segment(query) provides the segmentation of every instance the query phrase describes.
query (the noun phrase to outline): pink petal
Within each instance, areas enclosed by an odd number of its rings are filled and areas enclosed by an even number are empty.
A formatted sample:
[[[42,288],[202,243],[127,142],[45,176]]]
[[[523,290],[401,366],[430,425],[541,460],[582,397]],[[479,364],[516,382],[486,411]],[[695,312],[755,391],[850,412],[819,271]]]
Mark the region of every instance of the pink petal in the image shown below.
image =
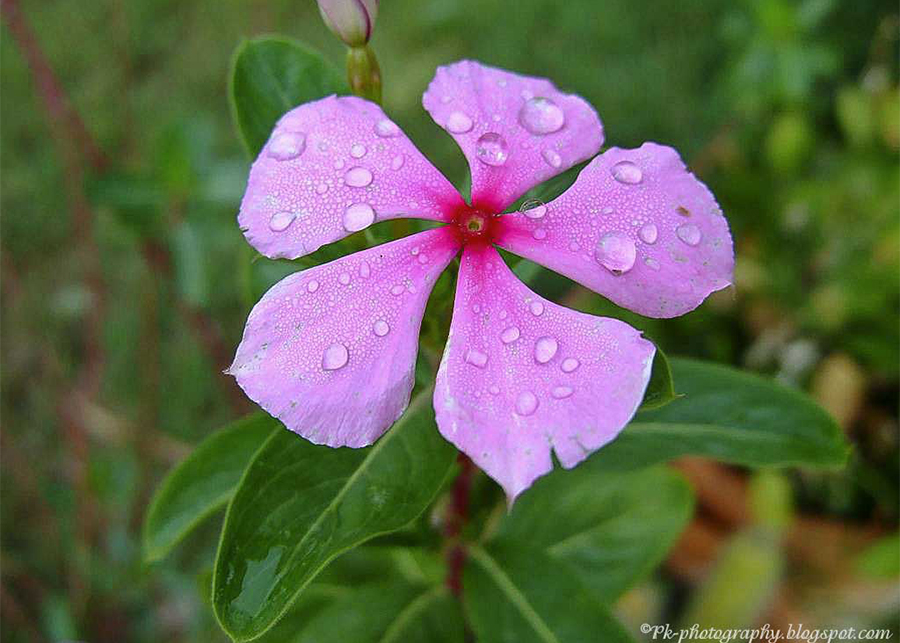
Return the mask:
[[[448,228],[437,228],[382,245],[289,276],[272,287],[252,310],[230,371],[249,397],[292,430],[318,445],[362,447],[372,443],[400,416],[408,404],[413,384],[419,330],[426,302],[436,279],[458,251],[458,245]]]
[[[238,220],[249,242],[266,257],[297,258],[380,220],[408,217],[445,221],[445,213],[463,202],[452,186],[377,105],[359,98],[331,96],[293,109],[281,118],[268,142],[253,165]]]
[[[727,223],[710,190],[687,170],[675,149],[647,142],[636,150],[613,148],[593,160],[580,174],[573,186],[553,202],[523,213],[504,215],[505,226],[496,240],[502,247],[556,271],[611,299],[614,303],[650,317],[674,317],[695,309],[709,294],[731,284],[734,265],[733,246]]]
[[[467,246],[462,258],[450,334],[438,374],[434,400],[438,426],[442,434],[502,485],[511,501],[537,478],[552,470],[551,447],[564,467],[570,469],[617,436],[639,407],[649,379],[655,347],[634,329],[619,320],[591,316],[558,306],[536,295],[514,276],[493,247]]]
[[[453,136],[467,158],[472,173],[472,203],[478,207],[499,213],[530,188],[597,153],[603,140],[603,130],[598,116],[592,107],[578,96],[562,93],[547,79],[519,75],[470,61],[462,61],[438,69],[423,98],[423,105],[436,122]]]

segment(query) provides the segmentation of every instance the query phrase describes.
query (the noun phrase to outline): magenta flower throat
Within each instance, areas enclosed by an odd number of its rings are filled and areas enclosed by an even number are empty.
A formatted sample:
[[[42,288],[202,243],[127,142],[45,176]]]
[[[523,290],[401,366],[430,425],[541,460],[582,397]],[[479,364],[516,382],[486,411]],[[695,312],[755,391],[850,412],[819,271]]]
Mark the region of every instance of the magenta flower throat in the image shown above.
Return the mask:
[[[604,132],[596,112],[581,98],[559,92],[550,82],[464,61],[439,69],[422,102],[435,121],[453,136],[470,163],[473,202],[469,205],[376,104],[354,97],[330,97],[298,107],[283,116],[252,168],[238,219],[249,242],[268,258],[297,258],[379,221],[404,217],[434,220],[443,225],[291,275],[272,287],[252,310],[230,371],[248,396],[293,431],[318,445],[360,447],[372,444],[401,416],[410,399],[422,315],[435,280],[460,250],[462,254],[453,317],[433,396],[439,432],[505,488],[510,501],[552,468],[551,449],[568,469],[617,436],[639,407],[650,376],[655,347],[625,322],[575,312],[539,297],[516,278],[496,250],[497,245],[558,272],[642,315],[673,318],[697,307],[709,294],[730,284],[734,260],[729,228],[711,192],[688,171],[674,149],[649,142],[634,150],[612,148],[590,161],[569,190],[552,202],[518,212],[499,214],[530,188],[599,152]]]

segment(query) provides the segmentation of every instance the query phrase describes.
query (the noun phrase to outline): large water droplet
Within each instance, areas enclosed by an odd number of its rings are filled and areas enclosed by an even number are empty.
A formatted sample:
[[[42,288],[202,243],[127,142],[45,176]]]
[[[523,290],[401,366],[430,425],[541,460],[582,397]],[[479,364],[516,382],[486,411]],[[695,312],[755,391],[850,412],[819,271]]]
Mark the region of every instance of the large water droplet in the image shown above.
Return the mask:
[[[319,287],[319,282],[315,280],[311,280],[311,281],[307,283],[307,290],[309,293],[313,293],[317,291]]]
[[[391,169],[396,171],[402,168],[405,162],[405,157],[403,154],[399,154],[394,156],[391,162]]]
[[[541,240],[545,239],[547,235],[547,231],[542,228],[536,228],[532,234],[533,238],[537,240]]]
[[[513,342],[517,340],[520,336],[520,331],[516,326],[511,326],[503,331],[501,334],[501,339],[503,343],[508,344]]]
[[[317,194],[321,195],[326,193],[327,192],[329,188],[327,184],[323,182],[322,182],[317,185],[316,190]]]
[[[648,223],[639,229],[639,237],[644,243],[653,244],[657,241],[658,235],[658,230],[656,225],[652,223]]]
[[[287,211],[282,211],[274,214],[269,221],[269,227],[274,232],[281,232],[287,229],[292,224],[296,217],[295,213]]]
[[[651,257],[646,257],[644,260],[645,265],[647,265],[651,270],[657,271],[660,269],[660,265],[658,261]]]
[[[562,159],[560,155],[554,150],[550,148],[546,148],[541,153],[542,157],[545,161],[549,165],[554,168],[560,168],[562,164]]]
[[[506,141],[499,133],[489,132],[478,138],[475,149],[477,158],[482,162],[493,167],[501,166],[505,163],[508,157],[508,145]]]
[[[535,395],[529,391],[524,391],[519,394],[516,401],[515,408],[516,413],[521,416],[528,416],[534,413],[538,406],[538,401]]]
[[[576,370],[580,365],[579,359],[574,358],[570,357],[563,360],[561,364],[561,370],[566,373],[570,373]]]
[[[268,155],[280,161],[285,161],[293,159],[301,155],[305,149],[306,143],[306,138],[304,134],[300,132],[284,132],[275,135],[269,144],[268,151]]]
[[[630,161],[620,161],[612,166],[611,172],[616,181],[625,184],[639,184],[642,180],[643,174],[640,168],[634,163]]]
[[[454,111],[449,115],[446,126],[448,131],[455,134],[460,134],[465,133],[471,130],[473,126],[473,122],[472,119],[462,112]]]
[[[533,315],[538,316],[542,315],[544,311],[544,306],[542,302],[538,301],[534,301],[529,306],[530,310]]]
[[[489,392],[494,395],[498,395],[500,393],[500,389],[497,385],[493,385],[489,387]]]
[[[556,354],[558,350],[558,343],[556,339],[551,337],[540,337],[535,344],[534,355],[536,361],[541,364],[544,364],[550,361]]]
[[[361,167],[354,167],[347,171],[344,177],[346,184],[350,186],[359,188],[368,186],[373,181],[373,175],[368,169]]]
[[[372,224],[375,218],[375,213],[370,205],[363,203],[358,203],[350,206],[345,210],[343,217],[343,225],[346,230],[350,232],[355,232],[363,229]]]
[[[367,150],[366,146],[362,144],[355,144],[351,147],[350,154],[353,158],[359,159],[366,155]]]
[[[552,389],[551,394],[555,399],[563,399],[567,398],[572,395],[573,391],[572,387],[564,386],[558,386]]]
[[[343,285],[348,285],[351,281],[351,276],[346,272],[342,272],[339,276],[338,278],[339,282]]]
[[[551,99],[543,97],[528,98],[521,108],[518,115],[519,123],[529,132],[536,135],[546,135],[557,131],[562,128],[565,122],[565,116],[562,110]]]
[[[373,331],[375,335],[379,337],[383,337],[387,335],[390,331],[390,327],[388,323],[383,320],[377,320],[373,325]]]
[[[600,239],[595,249],[595,259],[614,274],[619,275],[629,270],[633,267],[636,257],[636,247],[632,239],[623,233],[614,231],[606,234]]]
[[[349,353],[347,347],[339,343],[334,343],[324,350],[322,364],[322,368],[327,371],[336,370],[341,368],[347,364],[349,357]]]
[[[393,122],[387,119],[384,119],[377,122],[375,126],[375,131],[378,136],[387,138],[396,136],[400,134],[400,128]]]
[[[695,246],[699,244],[702,238],[702,234],[700,230],[696,225],[690,224],[686,224],[678,227],[676,230],[676,234],[681,241],[690,246]]]
[[[466,362],[478,368],[484,368],[488,360],[488,355],[480,351],[472,349],[467,352],[465,358]]]
[[[403,285],[399,284],[397,284],[392,287],[390,291],[393,295],[397,296],[401,295],[404,291],[405,289]]]
[[[538,206],[524,211],[525,216],[529,218],[536,219],[542,218],[546,215],[547,209],[547,205],[538,205]]]
[[[365,278],[369,277],[371,273],[371,269],[368,263],[364,261],[360,267],[360,273],[361,277]]]

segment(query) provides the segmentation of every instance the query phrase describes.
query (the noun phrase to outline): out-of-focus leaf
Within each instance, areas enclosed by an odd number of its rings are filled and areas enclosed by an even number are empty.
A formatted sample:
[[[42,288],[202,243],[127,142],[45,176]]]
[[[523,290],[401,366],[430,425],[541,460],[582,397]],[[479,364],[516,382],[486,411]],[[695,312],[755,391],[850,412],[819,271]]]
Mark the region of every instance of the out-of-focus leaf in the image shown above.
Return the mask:
[[[236,640],[249,640],[267,631],[286,611],[311,580],[337,555],[371,538],[400,529],[416,518],[433,499],[453,463],[455,451],[439,434],[434,424],[429,391],[418,396],[402,418],[373,446],[365,449],[333,448],[313,444],[286,431],[273,434],[252,461],[228,509],[217,558],[214,585],[214,606],[221,625]]]
[[[464,639],[463,621],[458,602],[452,598],[443,586],[418,586],[399,581],[360,587],[333,603],[308,622],[298,634],[283,641],[305,643],[462,643]]]
[[[163,225],[163,214],[167,196],[161,185],[152,178],[132,173],[118,172],[110,172],[89,178],[86,184],[86,189],[89,200],[95,206],[110,208],[121,223],[143,236],[154,236],[161,232]]]
[[[650,410],[660,408],[680,397],[675,391],[670,364],[664,352],[657,345],[652,368],[651,377],[639,410]]]
[[[540,551],[493,547],[486,549],[473,545],[465,568],[463,597],[467,613],[479,643],[515,642],[520,643],[563,643],[571,641],[601,641],[605,643],[628,642],[632,639],[601,602],[580,585],[567,567]]]
[[[693,492],[680,474],[664,467],[626,474],[601,475],[578,466],[574,470],[558,470],[540,480],[519,499],[500,527],[496,541],[508,547],[523,546],[546,551],[568,569],[568,573],[577,578],[602,602],[610,603],[659,563],[682,531],[693,513]]]
[[[882,579],[897,578],[900,574],[900,533],[895,533],[882,538],[866,549],[859,555],[856,561],[856,567],[859,573],[871,578]]]
[[[684,455],[698,455],[749,466],[843,466],[849,453],[846,439],[833,418],[806,395],[762,377],[726,367],[688,359],[672,359],[671,364],[674,378],[683,397],[660,409],[640,412],[618,438],[589,459],[583,466],[595,471],[631,470]]]
[[[212,435],[203,442],[163,480],[151,502],[143,527],[143,549],[145,560],[154,561],[166,555],[171,548],[206,517],[225,505],[230,498],[253,455],[278,426],[277,421],[262,412],[242,419]]]
[[[333,94],[347,92],[346,84],[341,74],[319,54],[299,42],[284,38],[264,37],[243,42],[237,49],[234,59],[231,78],[231,94],[234,120],[241,137],[250,155],[255,157],[264,145],[278,119],[289,110],[301,104]]]

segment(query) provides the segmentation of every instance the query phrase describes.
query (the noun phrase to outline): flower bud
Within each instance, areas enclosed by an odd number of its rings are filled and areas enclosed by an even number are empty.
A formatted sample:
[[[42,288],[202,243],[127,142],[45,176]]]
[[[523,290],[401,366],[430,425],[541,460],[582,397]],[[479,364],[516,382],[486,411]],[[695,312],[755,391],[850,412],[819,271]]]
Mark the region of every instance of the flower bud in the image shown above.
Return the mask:
[[[365,45],[370,39],[377,14],[378,0],[318,0],[319,9],[324,21],[331,31],[350,47],[360,47]]]

